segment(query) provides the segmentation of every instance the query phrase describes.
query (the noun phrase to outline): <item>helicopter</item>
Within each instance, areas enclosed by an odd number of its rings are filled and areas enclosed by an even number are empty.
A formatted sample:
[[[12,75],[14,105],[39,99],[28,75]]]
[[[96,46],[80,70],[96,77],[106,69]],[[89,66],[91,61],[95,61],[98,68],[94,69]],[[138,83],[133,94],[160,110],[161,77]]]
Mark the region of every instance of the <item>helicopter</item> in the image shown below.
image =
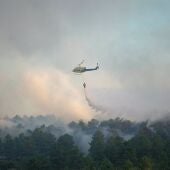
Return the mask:
[[[75,67],[72,71],[76,73],[84,73],[84,72],[98,70],[99,69],[98,62],[97,65],[95,68],[87,68],[82,66],[83,62],[84,64],[84,59],[79,65],[78,63],[78,67]]]

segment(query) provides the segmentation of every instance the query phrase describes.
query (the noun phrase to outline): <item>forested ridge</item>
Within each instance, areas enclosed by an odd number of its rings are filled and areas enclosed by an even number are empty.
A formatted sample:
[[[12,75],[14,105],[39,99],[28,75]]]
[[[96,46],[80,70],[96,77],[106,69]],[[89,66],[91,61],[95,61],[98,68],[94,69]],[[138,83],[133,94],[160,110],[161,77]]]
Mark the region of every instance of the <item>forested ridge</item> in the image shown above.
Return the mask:
[[[138,123],[125,120],[119,118],[102,121],[100,121],[93,119],[86,123],[83,121],[69,123],[63,131],[64,125],[57,126],[58,123],[52,122],[48,124],[41,125],[32,129],[25,129],[22,133],[13,135],[10,133],[10,129],[17,131],[17,129],[24,129],[23,118],[17,116],[9,120],[16,123],[13,126],[0,128],[0,169],[5,170],[13,169],[22,170],[166,170],[170,169],[170,119],[165,119],[153,122],[146,121]],[[36,120],[38,118],[31,118],[31,121]],[[44,120],[48,118],[40,117]]]

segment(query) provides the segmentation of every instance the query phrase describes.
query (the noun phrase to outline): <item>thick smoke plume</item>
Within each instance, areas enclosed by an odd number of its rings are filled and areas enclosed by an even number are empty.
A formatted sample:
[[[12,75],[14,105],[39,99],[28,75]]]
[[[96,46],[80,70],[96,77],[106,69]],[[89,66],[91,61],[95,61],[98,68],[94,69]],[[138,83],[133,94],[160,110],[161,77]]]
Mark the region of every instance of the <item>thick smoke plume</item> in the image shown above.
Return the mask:
[[[53,0],[49,2],[44,0],[40,1],[0,0],[0,25],[1,23],[0,35],[0,116],[13,115],[17,114],[22,115],[54,114],[66,120],[75,119],[91,119],[95,114],[91,112],[100,112],[105,116],[109,104],[114,112],[111,112],[110,117],[118,116],[118,112],[122,112],[126,118],[136,120],[143,120],[151,118],[160,117],[170,111],[170,82],[169,75],[170,69],[169,65],[170,61],[169,53],[170,53],[169,43],[170,35],[169,30],[170,24],[169,19],[170,13],[169,6],[170,1],[153,1],[119,0],[102,1],[94,0],[93,2],[89,0],[82,2],[78,0],[66,1]],[[93,80],[93,92],[86,98],[87,104],[80,92],[80,83],[78,89],[75,85],[78,78],[70,78],[71,71],[74,67],[85,55],[86,65],[88,68],[92,64],[98,62],[102,67],[95,73],[88,74],[88,79]],[[92,94],[96,99],[91,99]]]
[[[12,70],[8,68],[4,68],[4,70],[0,75],[1,80],[0,89],[1,94],[0,97],[0,111],[1,117],[15,115],[15,114],[22,115],[43,115],[54,114],[59,118],[66,121],[77,120],[81,119],[88,120],[92,118],[93,114],[91,110],[86,103],[80,91],[72,81],[71,75],[53,67],[47,67],[43,66],[35,67],[33,66],[24,59],[14,59],[15,62],[13,64],[17,67],[16,71]],[[4,59],[4,62],[9,59]]]

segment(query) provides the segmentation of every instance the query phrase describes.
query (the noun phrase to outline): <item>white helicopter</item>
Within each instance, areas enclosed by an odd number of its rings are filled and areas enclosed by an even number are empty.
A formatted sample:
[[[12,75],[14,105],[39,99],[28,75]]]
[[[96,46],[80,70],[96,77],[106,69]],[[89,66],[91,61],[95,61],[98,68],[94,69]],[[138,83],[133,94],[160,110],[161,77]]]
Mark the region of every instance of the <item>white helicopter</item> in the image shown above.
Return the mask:
[[[84,72],[98,70],[99,69],[98,62],[97,65],[95,68],[88,68],[81,66],[84,62],[84,60],[77,66],[79,67],[75,67],[72,71],[76,73],[84,73]]]

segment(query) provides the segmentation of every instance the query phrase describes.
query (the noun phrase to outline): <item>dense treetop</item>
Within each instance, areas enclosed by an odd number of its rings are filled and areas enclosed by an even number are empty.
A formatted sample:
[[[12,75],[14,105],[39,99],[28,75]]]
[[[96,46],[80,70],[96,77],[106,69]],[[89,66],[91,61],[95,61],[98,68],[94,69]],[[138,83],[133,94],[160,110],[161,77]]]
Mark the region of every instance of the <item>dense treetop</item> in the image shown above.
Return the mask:
[[[0,169],[7,170],[11,169],[24,170],[67,170],[144,170],[166,170],[170,169],[170,122],[168,119],[155,122],[145,122],[137,123],[117,118],[100,122],[100,121],[93,119],[86,123],[82,121],[76,122],[72,122],[67,125],[60,124],[58,127],[57,123],[53,121],[48,124],[39,126],[40,122],[36,128],[26,129],[19,134],[11,135],[10,131],[10,127],[2,127],[0,133],[1,136],[0,141]],[[23,118],[19,117],[15,117],[10,121],[15,121],[15,125],[12,132],[17,129],[24,128]],[[30,121],[33,120],[35,124],[37,118],[32,117]],[[40,117],[44,122],[46,121],[44,117]],[[28,119],[27,122],[29,124]]]

